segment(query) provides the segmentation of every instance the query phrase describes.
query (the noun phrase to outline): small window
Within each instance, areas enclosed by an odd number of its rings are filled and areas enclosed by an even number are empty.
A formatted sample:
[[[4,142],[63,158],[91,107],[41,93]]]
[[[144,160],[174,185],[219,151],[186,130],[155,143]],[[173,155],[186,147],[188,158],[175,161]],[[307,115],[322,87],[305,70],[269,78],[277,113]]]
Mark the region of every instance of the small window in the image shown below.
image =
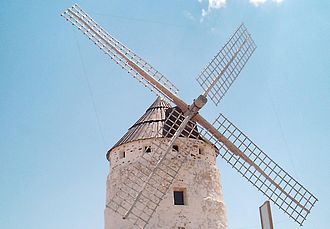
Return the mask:
[[[119,154],[119,158],[122,159],[120,158],[125,158],[126,154],[125,151],[121,151]]]
[[[173,150],[178,152],[179,150],[179,149],[178,145],[173,145],[172,148]]]
[[[145,146],[144,151],[146,153],[151,153],[152,149],[151,151],[151,146]]]
[[[180,190],[182,191],[174,191],[174,205],[185,205],[184,198],[184,190]]]

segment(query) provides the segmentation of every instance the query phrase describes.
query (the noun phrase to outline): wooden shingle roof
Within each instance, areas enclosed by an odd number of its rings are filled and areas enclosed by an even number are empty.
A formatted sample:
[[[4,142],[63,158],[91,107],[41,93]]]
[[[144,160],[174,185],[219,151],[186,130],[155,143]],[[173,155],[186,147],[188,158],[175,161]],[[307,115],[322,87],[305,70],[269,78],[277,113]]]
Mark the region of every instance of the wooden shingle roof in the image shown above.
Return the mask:
[[[165,119],[165,113],[168,108],[171,108],[170,104],[163,100],[162,98],[158,97],[151,106],[147,109],[145,113],[134,125],[129,128],[127,133],[112,147],[109,151],[118,146],[126,143],[138,140],[159,137],[163,137],[159,131],[164,125]]]
[[[157,138],[164,137],[162,130],[167,131],[164,127],[165,122],[167,117],[173,108],[174,109],[181,111],[179,108],[175,107],[172,108],[170,104],[165,101],[160,97],[158,97],[151,106],[147,109],[145,113],[134,125],[129,128],[127,132],[108,152],[106,157],[108,158],[110,151],[115,148],[123,144],[135,141],[144,139]],[[188,136],[191,138],[195,138],[206,141],[198,133],[197,127],[195,127],[194,136]],[[187,137],[184,135],[179,135],[182,137]],[[188,132],[192,131],[190,129]],[[172,136],[167,136],[170,137]]]

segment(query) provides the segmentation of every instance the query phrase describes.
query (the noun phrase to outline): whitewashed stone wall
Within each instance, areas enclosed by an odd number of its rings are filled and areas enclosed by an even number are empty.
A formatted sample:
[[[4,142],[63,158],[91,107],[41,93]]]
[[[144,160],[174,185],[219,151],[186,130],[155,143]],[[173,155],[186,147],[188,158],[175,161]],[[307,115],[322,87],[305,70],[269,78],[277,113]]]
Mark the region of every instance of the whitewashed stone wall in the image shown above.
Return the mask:
[[[194,146],[188,157],[177,178],[164,198],[157,209],[146,228],[151,229],[162,228],[167,229],[203,229],[207,228],[214,229],[227,229],[227,222],[219,171],[216,165],[216,152],[214,147],[202,141],[191,139],[186,139],[186,144],[191,144]],[[144,147],[150,145],[150,141],[155,141],[154,138],[149,140],[141,140],[125,144],[113,149],[110,153],[110,157],[111,169],[107,181],[107,204],[110,199],[116,186],[121,182],[119,170],[128,166],[138,158],[143,153]],[[106,207],[105,212],[105,229],[125,229],[134,228],[129,220],[124,220],[121,216],[110,209]],[[185,205],[174,205],[174,200],[173,191],[185,189]],[[121,158],[124,151],[125,157]]]

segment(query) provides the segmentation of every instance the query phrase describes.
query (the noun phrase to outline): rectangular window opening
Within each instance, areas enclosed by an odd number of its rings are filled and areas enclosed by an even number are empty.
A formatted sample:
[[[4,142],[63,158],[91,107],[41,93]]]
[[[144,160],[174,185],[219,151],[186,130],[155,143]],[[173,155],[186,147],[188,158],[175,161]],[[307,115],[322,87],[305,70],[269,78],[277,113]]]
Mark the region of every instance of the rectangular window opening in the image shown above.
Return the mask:
[[[119,157],[120,159],[125,158],[126,155],[125,151],[121,151],[119,154]]]
[[[186,200],[185,202],[186,196],[186,190],[182,188],[178,189],[174,189],[173,193],[174,199],[174,205],[186,205]]]
[[[152,146],[145,146],[144,148],[144,152],[147,153],[151,153],[152,152],[151,147]]]
[[[179,150],[179,149],[178,145],[173,145],[172,148],[173,150],[178,152]]]

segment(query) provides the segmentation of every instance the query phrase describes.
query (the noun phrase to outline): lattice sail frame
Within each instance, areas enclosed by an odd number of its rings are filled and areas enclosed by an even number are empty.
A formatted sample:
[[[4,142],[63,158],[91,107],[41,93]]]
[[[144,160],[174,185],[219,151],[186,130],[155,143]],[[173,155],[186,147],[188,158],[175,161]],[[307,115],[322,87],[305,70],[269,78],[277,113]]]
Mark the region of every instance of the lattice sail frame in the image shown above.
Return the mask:
[[[240,26],[229,40],[205,68],[196,79],[211,100],[217,105],[231,86],[238,76],[242,69],[245,65],[255,50],[256,46],[245,26],[242,23]]]
[[[143,229],[149,221],[176,178],[182,166],[193,148],[193,144],[186,144],[187,139],[201,139],[195,122],[189,121],[179,138],[176,139],[175,144],[179,146],[179,152],[174,149],[167,151],[170,146],[170,140],[185,118],[180,109],[170,108],[170,111],[164,123],[164,127],[159,129],[159,134],[164,137],[153,140],[150,146],[146,148],[140,157],[130,165],[130,169],[126,168],[121,169],[121,186],[117,186],[107,206],[111,209],[132,222],[136,226]]]
[[[140,57],[135,53],[113,37],[104,29],[98,24],[84,11],[76,4],[70,8],[60,15],[73,24],[76,27],[84,33],[89,39],[107,55],[136,79],[145,86],[147,87],[157,95],[165,98],[170,101],[172,100],[167,96],[159,89],[152,83],[144,78],[140,73],[144,72],[151,76],[159,82],[165,87],[173,93],[177,94],[179,90],[175,85],[162,74],[147,62]]]
[[[305,188],[268,156],[242,132],[224,116],[221,113],[212,125],[224,136],[228,139],[258,167],[263,171],[263,173],[259,172],[256,168],[243,159],[232,152],[222,143],[217,140],[213,135],[201,127],[201,134],[219,149],[219,153],[224,160],[228,163],[267,197],[290,217],[298,223],[302,225],[312,208],[316,204],[317,198],[312,193]]]

